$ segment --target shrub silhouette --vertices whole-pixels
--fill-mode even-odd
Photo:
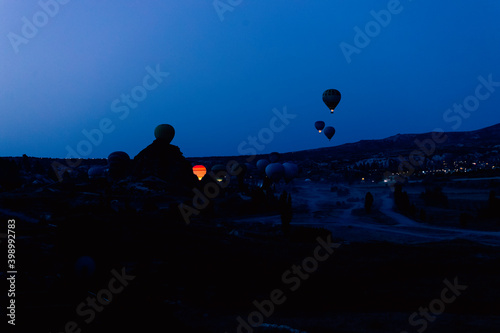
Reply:
[[[364,206],[366,213],[370,213],[374,200],[374,198],[370,191],[368,192],[365,197],[365,201]]]
[[[421,193],[420,197],[422,198],[427,206],[448,207],[448,197],[442,192],[442,188],[438,186],[437,186],[432,189],[427,188],[425,192]]]
[[[278,207],[281,216],[282,228],[283,232],[288,235],[290,228],[290,224],[293,216],[292,207],[292,201],[291,194],[289,194],[285,191],[283,191],[279,198]]]
[[[395,205],[398,210],[404,214],[410,214],[410,208],[411,206],[409,198],[407,192],[401,190],[403,188],[401,184],[396,184],[395,189],[394,195]]]

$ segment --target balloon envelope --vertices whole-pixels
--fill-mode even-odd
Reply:
[[[193,172],[198,178],[200,181],[205,175],[207,170],[206,170],[205,166],[201,165],[196,165],[192,167],[193,171]]]
[[[339,91],[335,89],[329,89],[324,92],[322,97],[323,101],[330,110],[332,114],[335,108],[339,103],[341,99],[341,95]]]
[[[108,164],[110,169],[113,170],[118,169],[122,169],[127,167],[130,161],[130,157],[129,156],[126,152],[121,151],[117,151],[112,153],[108,156]]]
[[[215,164],[211,169],[212,172],[216,174],[217,178],[217,181],[222,182],[227,175],[227,171],[225,166],[221,164]]]
[[[117,151],[112,153],[108,157],[108,162],[110,175],[114,178],[120,178],[126,175],[130,162],[130,158],[128,154],[122,151]]]
[[[91,179],[100,178],[104,178],[106,177],[107,167],[105,166],[93,166],[95,167],[91,167],[88,171],[88,177]]]
[[[274,163],[278,162],[280,158],[280,154],[277,152],[274,152],[270,153],[269,157],[269,161],[272,163]]]
[[[284,176],[285,180],[287,183],[293,179],[298,176],[298,167],[296,164],[288,162],[284,163],[283,162],[284,172]]]
[[[160,124],[155,128],[154,132],[155,138],[161,140],[169,144],[171,142],[175,135],[175,130],[171,125],[167,124]]]
[[[330,140],[331,140],[331,139],[334,135],[336,131],[334,130],[336,129],[330,126],[329,126],[325,128],[324,131],[325,136]]]
[[[325,122],[323,121],[316,121],[315,123],[315,127],[318,131],[320,134],[321,132],[325,127]]]
[[[264,172],[266,168],[269,164],[270,162],[266,159],[260,159],[256,164],[257,168],[260,172]]]
[[[108,163],[118,162],[129,161],[130,159],[129,155],[125,152],[121,151],[115,151],[108,155]]]
[[[277,183],[280,179],[284,177],[285,173],[285,169],[281,163],[271,163],[265,168],[265,172],[268,177],[274,182]]]

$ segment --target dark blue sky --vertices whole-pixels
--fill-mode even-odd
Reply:
[[[247,137],[262,135],[258,145],[262,153],[292,151],[323,147],[366,139],[382,138],[396,134],[426,132],[438,128],[463,131],[482,128],[499,122],[500,86],[480,87],[479,76],[500,83],[500,2],[495,0],[473,1],[390,0],[386,1],[310,1],[286,0],[264,1],[237,0],[127,1],[68,0],[16,1],[0,1],[0,156],[17,156],[66,157],[69,148],[84,157],[105,157],[112,151],[123,150],[133,157],[154,139],[153,130],[158,123],[169,123],[176,128],[176,136],[171,143],[179,146],[186,156],[236,155],[251,148]],[[322,102],[322,92],[329,87],[341,90],[342,99],[333,116]],[[313,123],[321,119],[338,130],[331,142],[315,131]],[[390,22],[375,23],[373,12],[392,12]],[[460,104],[465,100],[473,111],[447,112],[455,103]],[[289,116],[285,125],[272,119],[285,108]],[[356,39],[357,27],[363,31],[368,28],[368,40]],[[341,46],[356,49],[347,57]],[[92,133],[93,144],[83,133]],[[92,130],[101,127],[102,135]]]

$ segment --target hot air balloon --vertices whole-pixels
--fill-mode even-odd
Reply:
[[[339,91],[335,89],[329,89],[324,92],[322,97],[323,101],[333,114],[335,107],[339,104],[341,97],[341,95]]]
[[[114,151],[116,152],[112,152],[109,156],[108,154],[108,163],[112,163],[124,161],[129,161],[130,159],[129,155],[125,152],[121,151]]]
[[[270,162],[266,159],[259,159],[261,160],[257,161],[256,165],[259,172],[265,172],[266,167],[268,166]]]
[[[285,180],[287,183],[291,181],[293,179],[298,176],[298,166],[295,164],[294,163],[286,162],[287,163],[283,163],[284,171],[284,176]]]
[[[269,156],[269,160],[271,163],[275,163],[279,161],[280,159],[280,154],[277,152],[271,152]]]
[[[334,130],[336,129],[330,126],[329,126],[325,128],[324,131],[325,136],[330,140],[331,140],[331,139],[334,135],[336,131]]]
[[[112,152],[108,157],[109,172],[112,177],[119,178],[124,177],[127,172],[129,167],[130,161],[130,156],[125,152],[121,151]]]
[[[167,124],[160,124],[155,128],[154,133],[156,139],[160,140],[168,144],[171,142],[175,135],[175,130],[171,125]]]
[[[280,163],[271,163],[265,168],[265,172],[268,178],[269,177],[273,182],[277,183],[285,174],[285,170],[282,164]]]
[[[225,176],[227,176],[227,171],[225,166],[221,164],[215,164],[211,169],[212,172],[217,175],[217,180],[218,182],[222,182],[223,181]]]
[[[316,121],[315,123],[315,127],[318,131],[320,134],[322,131],[325,127],[325,122],[323,121]]]
[[[88,171],[88,175],[89,179],[105,178],[107,173],[107,166],[93,166],[95,167],[91,167]]]
[[[196,165],[192,167],[193,171],[193,172],[198,178],[200,180],[205,176],[206,172],[206,168],[202,165]]]

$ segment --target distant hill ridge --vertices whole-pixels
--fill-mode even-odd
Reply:
[[[432,139],[434,133],[429,132],[420,134],[397,134],[383,139],[371,140],[363,140],[353,143],[348,143],[337,146],[299,151],[283,154],[286,157],[295,159],[310,158],[316,160],[319,155],[328,156],[331,158],[348,158],[372,156],[377,154],[390,155],[405,154],[419,148],[416,141],[422,142],[427,139]],[[460,150],[469,151],[491,149],[498,145],[500,150],[500,124],[496,124],[479,130],[459,132],[446,132],[442,134],[447,136],[446,141],[435,146],[438,151]]]
[[[348,159],[352,160],[368,158],[378,155],[381,157],[392,157],[400,155],[407,156],[413,151],[419,149],[416,143],[416,139],[421,142],[427,139],[432,139],[432,132],[417,134],[397,134],[383,139],[369,140],[363,140],[353,143],[348,143],[337,146],[311,149],[293,152],[281,153],[282,161],[291,160],[302,160],[309,159],[317,161],[326,160],[335,160]],[[447,137],[446,141],[436,145],[436,153],[451,152],[465,154],[479,152],[484,152],[495,149],[500,150],[500,123],[482,129],[470,131],[458,132],[449,131],[444,133]],[[189,157],[188,160],[193,161],[206,160],[204,161],[219,160],[224,160],[232,158],[239,160],[247,156],[213,156],[211,157]],[[256,156],[254,161],[262,158],[266,158],[268,154],[260,154]]]
[[[385,157],[392,157],[400,155],[407,156],[413,151],[419,149],[416,143],[416,139],[421,142],[427,139],[432,139],[432,132],[417,134],[397,134],[383,139],[363,140],[353,143],[347,143],[337,146],[311,149],[293,152],[281,153],[282,161],[291,160],[302,160],[309,159],[317,161],[326,160],[335,160],[348,159],[352,160],[368,158],[377,155]],[[451,152],[463,154],[479,152],[485,152],[494,149],[500,150],[500,123],[498,124],[477,130],[460,132],[443,132],[447,137],[446,141],[436,145],[436,153]],[[188,157],[188,161],[198,161],[225,160],[233,158],[239,160],[247,156],[212,156],[210,157]],[[266,158],[268,154],[260,154],[255,157],[255,161],[261,158]]]

